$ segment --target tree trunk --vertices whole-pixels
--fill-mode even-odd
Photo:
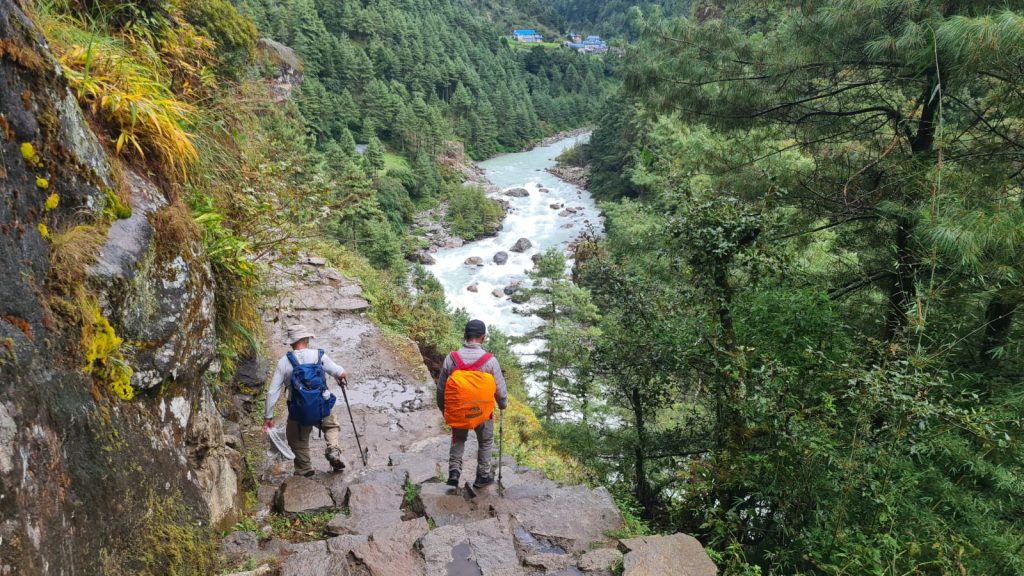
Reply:
[[[549,336],[548,343],[547,383],[545,392],[546,396],[545,403],[545,419],[550,420],[556,412],[555,397],[555,383],[554,352],[551,347],[552,338]],[[556,319],[557,309],[554,300],[554,295],[552,292],[551,315],[551,334],[554,334],[556,326]]]
[[[995,359],[998,348],[1004,344],[1012,326],[1013,316],[1018,307],[1019,303],[1009,301],[1004,293],[997,293],[987,305],[985,315],[985,333],[981,351],[984,359]]]
[[[654,518],[656,503],[646,476],[646,448],[648,441],[643,407],[639,387],[633,387],[631,399],[637,433],[637,442],[634,448],[635,468],[635,496],[638,502],[644,509],[644,518]]]
[[[885,329],[885,340],[891,340],[902,333],[907,324],[909,308],[916,297],[915,276],[915,264],[910,246],[910,236],[912,229],[912,223],[902,218],[898,221],[895,241],[896,245],[896,269],[889,288],[888,307]]]
[[[895,274],[889,288],[887,316],[885,326],[885,340],[891,340],[900,335],[907,326],[909,310],[916,298],[915,280],[917,265],[910,242],[914,227],[914,221],[904,217],[898,217],[895,244],[896,251]],[[934,153],[935,136],[942,98],[942,85],[936,68],[930,68],[925,72],[926,82],[918,101],[921,113],[916,132],[910,140],[912,157],[923,162]],[[913,202],[909,201],[906,205],[913,206]]]

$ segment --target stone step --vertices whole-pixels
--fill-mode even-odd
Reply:
[[[335,501],[332,497],[330,492],[323,484],[312,479],[300,476],[293,476],[284,481],[276,492],[274,500],[274,508],[278,513],[293,516],[303,513],[318,513],[336,509]]]

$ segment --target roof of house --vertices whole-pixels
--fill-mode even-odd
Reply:
[[[536,35],[536,31],[533,29],[513,29],[513,35]]]

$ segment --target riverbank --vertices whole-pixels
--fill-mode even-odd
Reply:
[[[502,230],[503,225],[468,240],[453,233],[448,217],[449,203],[443,199],[438,205],[415,213],[411,229],[414,237],[418,239],[421,246],[407,255],[407,260],[426,265],[434,264],[436,260],[434,254],[440,250],[459,248],[468,243],[495,236]],[[453,145],[446,152],[440,163],[453,172],[461,175],[463,187],[483,188],[489,200],[496,202],[501,206],[503,223],[511,208],[510,197],[523,193],[523,188],[519,187],[509,190],[505,190],[488,179],[485,169],[466,155],[460,146]],[[591,128],[586,127],[561,132],[543,139],[538,144],[529,146],[521,152],[526,152],[555,145],[568,139],[577,139],[590,133]],[[579,168],[556,166],[544,169],[562,180],[581,188],[585,186],[586,174],[579,174]]]
[[[604,222],[596,205],[584,189],[557,178],[544,169],[552,167],[560,154],[586,137],[585,133],[528,151],[498,156],[478,164],[489,182],[500,190],[499,195],[510,204],[502,229],[496,236],[447,248],[440,248],[431,254],[433,263],[427,266],[443,287],[448,305],[454,309],[464,309],[472,316],[499,327],[509,336],[523,336],[538,326],[542,320],[533,315],[519,313],[520,306],[513,301],[514,286],[528,284],[528,272],[534,268],[534,258],[552,247],[570,254],[572,244],[583,234],[601,234]],[[521,345],[516,351],[528,355],[534,351],[530,345]]]

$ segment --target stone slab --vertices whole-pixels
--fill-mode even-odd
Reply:
[[[376,532],[371,536],[369,541],[352,550],[353,557],[366,568],[372,576],[423,576],[425,572],[425,562],[422,555],[414,548],[415,542],[428,533],[429,529],[426,520],[421,517],[401,523],[397,526]]]
[[[621,551],[613,548],[603,548],[589,551],[582,555],[578,563],[578,567],[585,572],[589,574],[609,574],[612,566],[623,560],[623,555]]]
[[[667,536],[645,536],[620,541],[628,551],[624,558],[624,569],[623,576],[660,576],[666,574],[682,576],[716,576],[717,568],[698,540],[686,534],[679,533]]]
[[[335,508],[335,503],[326,487],[312,479],[299,476],[294,476],[286,480],[279,488],[275,496],[275,508],[278,512],[289,515],[295,515],[301,513],[317,513],[331,510]]]

